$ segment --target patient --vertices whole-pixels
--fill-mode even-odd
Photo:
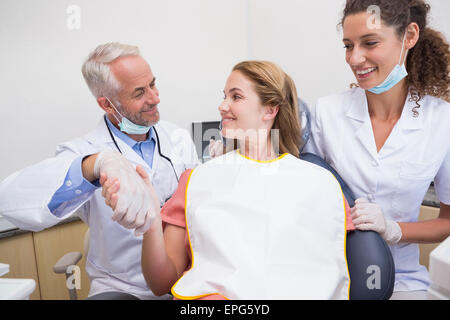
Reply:
[[[221,134],[227,138],[236,140],[238,148],[184,173],[181,177],[177,191],[161,210],[153,209],[154,223],[144,235],[142,251],[142,271],[149,287],[157,296],[170,292],[179,299],[349,299],[349,278],[346,257],[346,231],[354,228],[349,217],[350,211],[337,181],[330,172],[298,158],[301,133],[298,116],[297,94],[294,82],[283,70],[273,63],[262,61],[246,61],[235,66],[225,85],[224,99],[219,109],[222,120]],[[115,210],[120,182],[103,176],[101,180],[106,203]],[[157,197],[147,174],[139,165],[136,169],[149,188],[149,196],[155,200],[154,208],[159,208],[156,201]]]

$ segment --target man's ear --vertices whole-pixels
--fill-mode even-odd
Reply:
[[[277,115],[279,111],[279,106],[266,106],[264,112],[264,118],[262,118],[266,121],[274,120]]]
[[[102,97],[97,98],[97,102],[100,107],[101,108],[107,113],[111,113],[112,109],[110,102],[104,96]]]

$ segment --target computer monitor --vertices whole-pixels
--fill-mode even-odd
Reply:
[[[204,162],[210,160],[210,157],[208,147],[211,139],[218,140],[222,140],[220,133],[220,121],[209,121],[205,122],[193,122],[192,125],[193,135],[193,139],[197,152],[199,158]]]

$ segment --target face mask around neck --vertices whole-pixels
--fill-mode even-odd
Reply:
[[[406,38],[406,33],[405,31],[402,47],[398,64],[394,68],[385,80],[379,85],[372,88],[367,91],[369,91],[376,94],[380,94],[388,91],[397,84],[408,75],[406,68],[406,53],[405,55],[404,64],[400,65]]]
[[[113,115],[119,123],[120,132],[121,131],[130,134],[139,134],[139,135],[148,133],[151,127],[152,126],[144,126],[138,125],[134,123],[125,117],[121,114],[110,100],[109,98],[105,97],[117,113],[121,116],[122,120],[120,122],[119,120],[113,113]]]

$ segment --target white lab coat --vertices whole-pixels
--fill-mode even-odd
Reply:
[[[315,153],[323,158],[337,171],[352,190],[357,198],[364,197],[380,205],[386,218],[399,222],[416,222],[418,218],[421,204],[430,184],[434,180],[436,192],[441,202],[450,204],[450,104],[436,97],[426,96],[420,101],[419,117],[413,117],[412,109],[417,105],[409,100],[410,95],[406,100],[402,115],[381,150],[377,152],[370,119],[365,91],[359,87],[344,92],[319,99],[316,106],[311,110],[312,118],[311,126],[312,136],[306,147],[306,151]],[[419,250],[417,244],[401,243],[390,247],[394,258],[396,273],[395,291],[426,290],[429,283],[427,269],[419,264]]]
[[[108,148],[117,150],[112,140],[103,118],[102,118],[97,127],[88,134],[57,146],[56,156],[26,168],[7,177],[0,185],[0,214],[20,228],[35,231],[50,227],[75,213],[90,227],[90,245],[85,267],[91,282],[90,295],[108,291],[128,292],[144,299],[153,299],[154,295],[147,286],[141,271],[141,252],[142,236],[135,237],[132,230],[126,229],[111,219],[112,211],[105,203],[100,188],[66,203],[63,208],[57,208],[59,218],[49,211],[48,205],[55,192],[61,186],[74,159],[82,155],[94,154]],[[199,162],[194,145],[187,131],[167,122],[161,121],[155,127],[159,136],[161,153],[171,159],[178,177],[187,169],[194,168]],[[156,143],[152,170],[139,155],[124,142],[115,136],[116,141],[124,156],[134,165],[141,164],[149,174],[159,196],[161,206],[173,193],[177,187],[177,179],[169,161],[161,157]]]

